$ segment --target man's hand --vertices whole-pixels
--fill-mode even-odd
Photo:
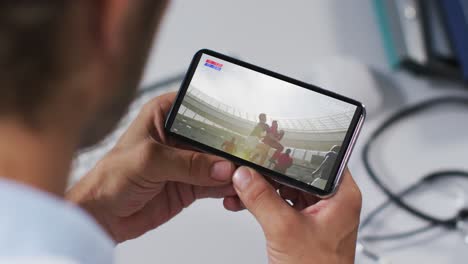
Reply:
[[[233,179],[234,185],[239,197],[233,196],[225,199],[224,206],[229,210],[235,211],[242,210],[245,206],[255,217],[263,229],[267,243],[267,251],[270,264],[325,263],[329,264],[342,263],[354,263],[356,242],[361,206],[361,193],[348,171],[345,172],[339,191],[331,198],[323,200],[284,186],[279,187],[279,194],[272,185],[256,172],[246,167],[240,167],[235,173]],[[290,201],[292,205],[287,203],[285,199]]]
[[[221,198],[236,195],[231,183],[231,178],[235,168],[232,163],[218,157],[180,148],[164,136],[164,128],[165,117],[175,98],[175,94],[171,93],[156,98],[146,104],[141,112],[124,135],[120,139],[114,148],[99,162],[95,168],[67,193],[67,198],[88,210],[109,233],[115,241],[120,242],[137,237],[157,227],[172,218],[197,199],[210,197],[215,198]]]

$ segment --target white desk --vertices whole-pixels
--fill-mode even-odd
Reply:
[[[387,67],[370,1],[308,0],[285,1],[277,0],[248,0],[226,1],[205,0],[189,1],[175,0],[169,9],[147,68],[144,83],[149,83],[186,69],[192,56],[198,49],[209,48],[237,56],[243,59],[300,79],[307,79],[308,69],[317,59],[323,59],[331,55],[341,54],[354,56],[377,70],[385,81],[381,86],[386,100],[382,111],[368,120],[350,163],[350,167],[363,193],[363,216],[385,198],[369,179],[364,170],[360,158],[361,148],[368,135],[388,113],[405,103],[418,101],[426,98],[449,93],[468,93],[450,90],[451,85],[416,78],[404,73],[394,74]],[[227,264],[248,263],[266,263],[263,235],[257,224],[247,212],[231,213],[224,210],[220,200],[206,200],[195,204],[167,224],[138,239],[121,244],[117,250],[117,263],[223,263]],[[401,188],[414,181],[422,174],[438,168],[468,168],[468,114],[461,109],[445,108],[419,119],[403,124],[383,138],[374,154],[375,165],[394,187]],[[402,241],[377,245],[371,247],[397,263],[460,263],[468,258],[468,248],[458,233],[446,233],[435,230],[426,234]],[[387,221],[377,221],[370,228],[386,233],[408,229],[423,224],[392,207],[382,215]],[[430,197],[417,203],[434,211],[441,210],[451,205],[439,204]],[[358,263],[374,263],[363,256],[357,256]],[[465,189],[468,193],[468,183],[464,183]]]

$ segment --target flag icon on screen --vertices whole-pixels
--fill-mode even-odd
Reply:
[[[207,59],[204,65],[210,68],[214,69],[218,71],[222,71],[221,70],[223,66],[223,64],[221,64],[209,59]]]

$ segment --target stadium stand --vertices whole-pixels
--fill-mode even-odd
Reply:
[[[218,101],[192,86],[187,91],[184,101],[179,110],[179,114],[174,123],[173,130],[177,133],[204,143],[212,147],[219,149],[224,141],[235,137],[239,150],[236,155],[245,158],[244,152],[245,148],[244,141],[257,122],[258,113],[247,113]],[[287,174],[297,179],[311,182],[313,178],[307,179],[323,160],[325,154],[333,145],[341,145],[354,111],[324,117],[305,119],[289,119],[273,117],[269,117],[269,124],[273,120],[277,120],[280,128],[285,131],[285,135],[281,142],[285,147],[291,149],[294,165],[288,169]],[[270,149],[269,157],[275,151]]]

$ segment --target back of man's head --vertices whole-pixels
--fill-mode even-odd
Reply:
[[[37,127],[50,123],[82,122],[82,130],[84,144],[91,144],[98,140],[116,124],[130,102],[140,79],[154,33],[165,8],[167,0],[109,0],[103,1],[81,0],[68,1],[58,0],[9,0],[0,2],[0,119],[6,116],[20,117],[28,126]]]
[[[63,20],[66,13],[66,8],[72,1],[15,0],[16,1],[0,1],[0,115],[9,114],[15,112],[28,117],[52,90],[47,83],[60,73],[60,57],[56,56],[60,45],[60,36],[64,26]]]

